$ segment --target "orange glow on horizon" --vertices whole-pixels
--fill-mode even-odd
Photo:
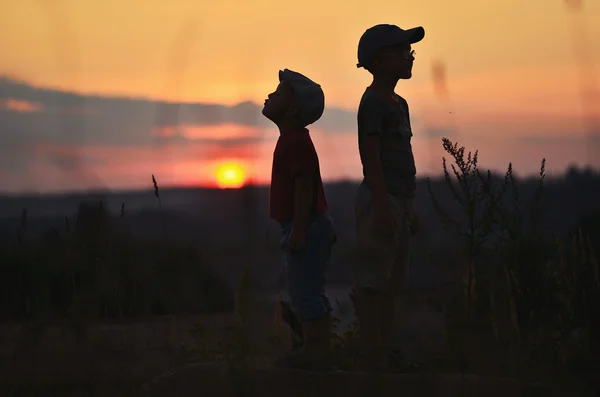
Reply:
[[[0,109],[5,109],[14,111],[18,112],[27,113],[35,112],[41,110],[41,105],[27,101],[14,99],[8,99],[4,100],[0,100]]]
[[[248,178],[246,169],[240,163],[232,161],[225,161],[218,164],[215,171],[216,183],[218,187],[222,189],[231,188],[237,189],[244,186]]]
[[[211,125],[203,125],[185,124],[174,126],[166,126],[157,128],[152,131],[153,136],[163,138],[171,138],[179,135],[189,140],[214,140],[237,139],[252,138],[265,133],[262,128],[253,126],[231,123],[226,123]]]

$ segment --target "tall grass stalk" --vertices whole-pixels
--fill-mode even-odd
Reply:
[[[152,175],[152,179],[154,190],[154,194],[157,199],[158,202],[161,219],[163,229],[166,241],[168,238],[167,226],[164,213],[161,199],[160,194],[159,186],[153,173]]]

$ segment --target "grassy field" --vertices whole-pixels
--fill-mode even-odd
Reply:
[[[333,355],[343,372],[327,375],[275,371],[268,364],[274,357],[291,349],[292,332],[283,317],[281,305],[259,303],[249,269],[236,288],[229,288],[204,264],[202,247],[173,241],[163,218],[164,237],[157,241],[143,241],[119,229],[119,221],[126,217],[124,205],[118,218],[111,219],[102,205],[81,204],[76,220],[65,217],[64,231],[50,230],[40,241],[27,238],[27,211],[23,211],[18,231],[18,244],[0,253],[0,286],[3,298],[0,305],[1,396],[52,395],[68,396],[170,395],[261,396],[270,391],[288,395],[298,389],[305,395],[345,390],[348,395],[365,395],[367,389],[380,396],[402,387],[414,395],[440,396],[452,389],[458,395],[534,395],[530,387],[525,394],[522,385],[541,384],[570,394],[599,391],[596,376],[600,368],[600,282],[597,249],[598,223],[586,223],[564,239],[543,226],[544,214],[561,209],[544,207],[545,161],[541,163],[538,186],[531,197],[523,197],[510,165],[502,182],[479,170],[477,155],[444,139],[448,159],[443,161],[446,183],[454,202],[445,202],[430,192],[436,212],[454,238],[454,251],[445,253],[458,265],[445,271],[453,276],[441,292],[411,294],[409,305],[429,305],[439,307],[445,319],[445,351],[414,368],[399,364],[397,371],[405,374],[371,378],[354,373],[359,334],[356,326],[333,335]],[[155,197],[161,205],[160,189],[155,180]]]

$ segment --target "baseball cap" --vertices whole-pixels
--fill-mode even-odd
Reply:
[[[301,74],[288,69],[279,71],[279,78],[280,82],[287,82],[293,89],[296,102],[305,125],[311,124],[320,119],[324,111],[325,103],[324,93],[320,85]]]
[[[424,38],[425,32],[423,27],[417,27],[405,30],[395,25],[387,24],[379,24],[367,29],[360,38],[358,46],[358,68],[367,66],[373,59],[376,53],[382,49],[393,45],[406,43],[411,44],[419,42]]]

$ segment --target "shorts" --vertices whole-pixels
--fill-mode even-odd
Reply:
[[[301,251],[290,251],[286,249],[287,242],[293,226],[292,222],[282,223],[282,231],[281,246],[285,253],[287,286],[289,296],[292,309],[299,321],[304,321],[322,316],[333,311],[330,302],[325,293],[325,286],[326,282],[325,275],[327,262],[329,261],[336,236],[333,221],[327,213],[313,215],[308,224],[305,246]]]
[[[363,182],[359,186],[355,202],[355,207],[357,242],[358,256],[353,268],[353,274],[356,288],[368,288],[384,292],[390,292],[395,295],[407,293],[408,288],[411,229],[411,217],[413,202],[413,198],[401,198],[390,195],[391,210],[396,222],[395,232],[393,237],[386,238],[378,233],[375,227],[375,216],[372,191]]]

